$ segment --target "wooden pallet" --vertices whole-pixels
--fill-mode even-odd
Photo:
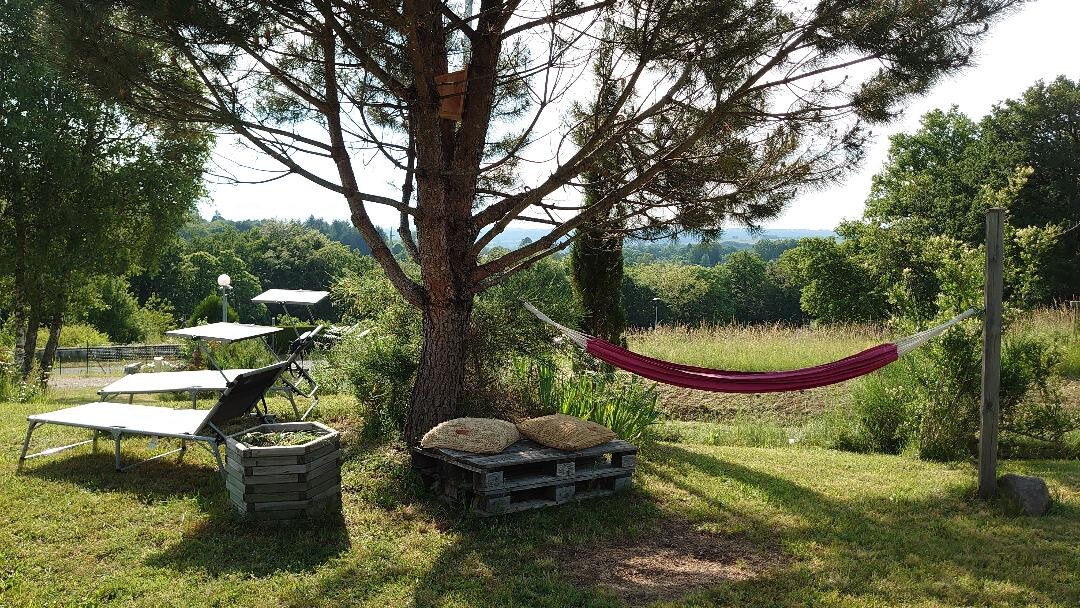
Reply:
[[[431,487],[437,490],[444,501],[465,506],[481,517],[544,507],[611,494],[631,487],[638,448],[626,442],[618,440],[576,452],[571,452],[545,447],[528,440],[520,440],[497,455],[476,454],[447,449],[413,449],[413,466]]]

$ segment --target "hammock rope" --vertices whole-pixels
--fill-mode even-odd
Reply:
[[[524,300],[522,305],[539,319],[555,328],[596,358],[623,370],[663,383],[689,388],[718,392],[756,393],[800,390],[833,384],[870,373],[885,366],[939,335],[958,323],[978,313],[978,309],[972,308],[939,325],[899,340],[878,345],[836,361],[806,368],[792,370],[759,372],[719,370],[669,362],[632,352],[614,344],[569,328],[556,322]]]

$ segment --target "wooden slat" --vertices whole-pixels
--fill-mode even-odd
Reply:
[[[584,471],[572,477],[561,477],[549,475],[540,475],[528,476],[505,482],[498,486],[479,488],[453,482],[448,482],[462,488],[472,490],[478,494],[497,494],[512,491],[518,491],[598,479],[610,477],[633,475],[634,468],[612,467],[604,467]]]

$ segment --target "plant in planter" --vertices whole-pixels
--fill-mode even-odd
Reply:
[[[331,507],[340,504],[340,465],[339,432],[324,425],[311,421],[260,425],[232,435],[226,441],[226,484],[231,500],[241,514],[255,521],[293,521],[324,513]]]

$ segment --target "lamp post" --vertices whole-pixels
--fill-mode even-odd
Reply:
[[[656,330],[658,323],[658,306],[661,301],[659,297],[655,297],[651,299],[654,304],[654,324],[653,329]]]
[[[228,313],[227,294],[231,287],[231,278],[226,274],[220,274],[217,279],[217,284],[221,290],[222,308],[222,322],[228,322]]]

